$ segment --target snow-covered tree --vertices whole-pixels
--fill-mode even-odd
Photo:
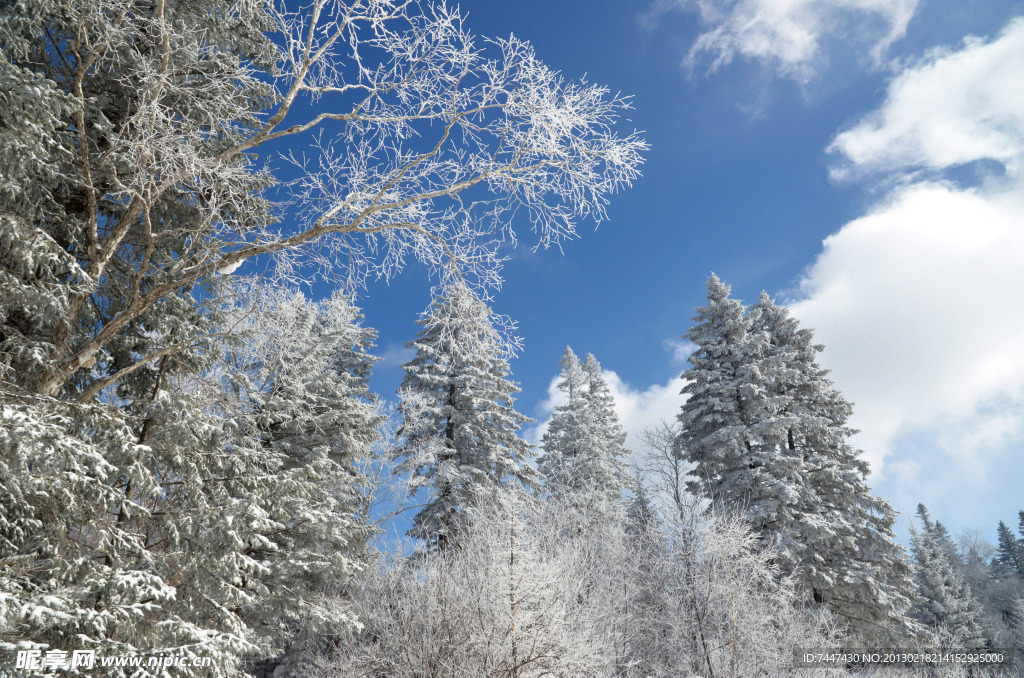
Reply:
[[[578,357],[568,346],[559,363],[561,371],[558,389],[565,395],[565,402],[557,406],[541,442],[542,454],[538,460],[538,468],[545,477],[549,491],[557,493],[574,487],[578,489],[582,484],[582,474],[576,469],[587,453],[585,443],[592,425],[589,420],[590,413],[584,395],[587,388],[586,377],[581,368]]]
[[[923,623],[934,630],[942,629],[952,637],[959,646],[975,649],[986,646],[982,608],[955,565],[949,558],[948,550],[943,542],[943,536],[931,520],[923,504],[918,504],[917,514],[922,524],[922,532],[912,528],[912,550],[916,567],[914,574],[918,596],[913,608],[914,615]]]
[[[991,574],[990,569],[991,560],[995,553],[995,548],[978,529],[969,529],[962,532],[957,539],[957,548],[965,580],[974,592],[980,595],[985,589]]]
[[[632,488],[633,482],[626,468],[629,451],[625,446],[626,435],[614,410],[614,401],[596,358],[589,353],[582,364],[568,346],[560,362],[562,370],[558,386],[567,400],[557,406],[541,442],[544,452],[539,461],[539,468],[546,478],[548,490],[557,496],[567,496],[584,489],[601,494],[614,504],[621,500],[623,491]]]
[[[495,245],[507,235],[509,212],[525,206],[544,247],[574,233],[578,217],[603,218],[606,197],[635,178],[645,144],[635,135],[619,136],[612,127],[630,102],[590,83],[569,83],[539,62],[528,44],[515,39],[482,42],[467,32],[458,11],[442,5],[362,0],[317,0],[298,12],[268,1],[238,3],[168,0],[145,6],[126,0],[33,0],[2,7],[5,90],[3,192],[13,197],[5,210],[32,222],[73,254],[90,280],[123,300],[99,313],[85,292],[73,292],[52,342],[54,352],[41,389],[56,395],[74,374],[103,359],[107,344],[161,299],[259,255],[276,255],[284,273],[342,266],[349,279],[396,272],[412,256],[448,276],[456,264],[486,284],[495,283],[500,261]],[[307,150],[293,156],[297,180],[277,187],[271,170],[253,156],[281,138]],[[489,191],[490,199],[461,201],[460,194],[476,187]],[[294,229],[273,228],[283,210],[292,210]]]
[[[296,641],[337,630],[352,621],[324,592],[352,572],[366,529],[352,520],[357,510],[350,460],[372,440],[376,420],[364,386],[370,362],[364,351],[372,335],[356,325],[357,314],[342,296],[317,306],[281,293],[234,311],[203,305],[187,294],[166,301],[148,321],[132,329],[135,336],[180,344],[175,352],[140,365],[103,393],[104,404],[41,397],[4,381],[4,430],[0,438],[4,500],[0,524],[4,569],[0,577],[5,643],[34,643],[66,650],[84,646],[110,654],[180,652],[213,660],[217,668],[202,675],[234,675],[242,656],[278,655]],[[9,246],[8,259],[27,252],[36,259],[9,262],[8,368],[33,374],[24,314],[17,313],[19,298],[62,289],[49,284],[66,260],[39,235],[37,249]],[[232,368],[226,371],[206,337],[227,340]],[[128,348],[110,352],[114,361],[130,358]]]
[[[236,675],[241,655],[256,652],[257,596],[290,596],[272,581],[289,567],[277,548],[300,546],[295,502],[306,492],[294,479],[335,464],[290,446],[289,431],[301,431],[313,450],[316,427],[331,421],[325,411],[303,413],[264,392],[265,430],[252,429],[248,418],[227,417],[196,384],[226,347],[222,279],[250,258],[264,256],[278,275],[297,278],[323,271],[357,284],[370,274],[391,275],[412,257],[445,276],[494,285],[500,277],[496,242],[508,236],[508,212],[525,207],[543,247],[573,233],[578,218],[603,218],[606,197],[635,178],[644,142],[613,130],[628,101],[592,84],[567,82],[538,61],[529,45],[517,40],[477,41],[464,28],[458,12],[439,4],[367,0],[316,0],[301,9],[267,1],[181,0],[28,0],[0,5],[0,399],[5,425],[0,432],[0,644],[0,652],[19,644],[128,653],[184,652],[214,659],[204,676]],[[259,155],[281,139],[309,147],[294,182],[279,183]],[[317,562],[311,569],[326,572],[338,563]]]
[[[415,558],[387,563],[354,594],[356,608],[365,627],[338,646],[322,674],[330,677],[388,675],[396,678],[502,676],[530,678],[548,675],[583,676],[609,675],[601,670],[610,663],[609,643],[601,634],[591,589],[598,579],[590,568],[591,545],[609,549],[618,542],[613,531],[604,542],[561,538],[563,506],[542,503],[519,489],[496,492],[468,511],[458,548],[429,551]]]
[[[684,336],[696,345],[683,393],[689,395],[679,417],[678,453],[693,465],[689,490],[712,501],[714,505],[741,511],[765,545],[774,547],[781,570],[797,576],[797,586],[806,604],[826,606],[864,640],[912,632],[905,616],[912,592],[909,564],[891,529],[896,516],[887,503],[871,495],[866,483],[867,467],[847,441],[854,432],[845,426],[852,406],[836,391],[815,359],[822,347],[813,343],[813,336],[765,295],[748,312],[715,275],[708,280],[708,304],[698,309],[695,326]]]
[[[1000,520],[997,533],[998,543],[994,561],[996,568],[1006,575],[1011,575],[1024,579],[1024,540],[1018,539],[1004,522]],[[1024,514],[1021,518],[1021,532],[1024,537]]]
[[[1017,597],[1014,601],[1014,617],[1016,622],[1008,636],[1010,638],[1012,647],[1016,648],[1018,658],[1016,664],[1019,669],[1024,667],[1024,660],[1019,659],[1024,651],[1024,594]]]
[[[984,585],[984,599],[987,615],[987,627],[993,639],[993,644],[1000,647],[1017,647],[1019,651],[1024,649],[1024,573],[1024,510],[1020,516],[1019,539],[1004,522],[1000,521],[997,530],[997,544],[990,548],[990,558],[984,571],[987,576],[982,578]]]
[[[913,633],[913,626],[904,622],[914,592],[905,550],[897,543],[893,529],[896,515],[889,503],[872,494],[866,482],[869,469],[860,452],[847,442],[855,432],[846,425],[853,407],[834,386],[816,360],[823,346],[814,343],[812,330],[801,328],[785,307],[779,306],[764,292],[750,311],[752,330],[764,336],[760,371],[765,379],[768,406],[759,435],[770,442],[787,469],[798,469],[798,503],[790,517],[796,519],[784,528],[795,547],[795,572],[803,592],[847,622],[858,636],[896,639]],[[955,551],[948,537],[943,543]]]
[[[785,453],[780,445],[783,434],[778,417],[780,404],[771,389],[772,372],[785,368],[780,359],[766,361],[768,334],[755,329],[741,302],[729,297],[730,288],[713,275],[708,279],[708,305],[698,308],[694,327],[684,336],[698,347],[690,357],[691,368],[684,373],[686,399],[678,419],[680,427],[678,451],[692,466],[687,486],[690,491],[730,510],[741,510],[765,545],[782,543],[781,557],[792,570],[797,549],[792,531],[805,489],[800,458]]]
[[[961,555],[948,530],[940,521],[936,520],[933,529],[935,536],[948,558],[955,568],[962,571],[964,567],[964,563],[961,557]]]
[[[263,491],[252,494],[257,507],[275,527],[246,552],[260,565],[242,618],[261,646],[271,649],[261,662],[252,664],[248,671],[263,671],[270,675],[304,675],[297,663],[312,643],[345,630],[354,620],[338,596],[348,579],[360,568],[369,528],[360,520],[363,478],[356,471],[356,461],[368,457],[382,419],[367,383],[374,358],[368,354],[376,334],[360,324],[361,315],[348,296],[340,292],[321,302],[310,302],[301,292],[244,281],[235,284],[234,307],[225,319],[239,338],[229,346],[223,362],[203,376],[205,388],[237,430],[232,450],[237,455],[264,459],[266,477],[252,479]]]
[[[605,503],[601,494],[575,502],[538,501],[521,492],[500,493],[472,510],[459,547],[383,564],[380,573],[354,592],[354,602],[365,627],[341,639],[334,653],[324,657],[320,674],[330,678],[375,676],[475,678],[479,676],[637,678],[689,675],[780,678],[792,675],[793,648],[830,646],[839,640],[826,614],[798,608],[791,582],[779,579],[770,554],[758,548],[756,539],[742,521],[692,512],[667,519],[664,527],[653,523],[642,547],[623,522],[594,524],[588,519],[591,505]],[[841,671],[822,671],[815,675],[838,675]]]
[[[683,376],[688,380],[682,392],[688,396],[679,415],[680,428],[679,450],[693,465],[687,487],[692,493],[705,496],[722,505],[742,509],[758,530],[779,524],[778,512],[796,500],[792,477],[776,477],[774,463],[778,457],[771,440],[762,441],[758,430],[767,409],[765,380],[759,371],[759,360],[764,351],[764,335],[753,333],[742,303],[729,297],[730,288],[713,275],[708,280],[708,305],[698,308],[694,325],[684,337],[697,346],[690,358],[691,368]]]
[[[57,242],[19,217],[0,216],[0,261],[4,275],[0,383],[4,424],[0,431],[0,605],[2,647],[87,648],[108,654],[162,654],[177,651],[193,657],[209,657],[216,667],[203,675],[235,676],[239,655],[256,650],[234,610],[240,601],[235,583],[247,564],[239,561],[225,578],[198,576],[200,563],[221,562],[225,548],[238,556],[237,540],[252,524],[242,504],[218,502],[213,495],[230,492],[222,428],[200,399],[175,387],[176,379],[210,361],[195,338],[207,335],[216,316],[202,317],[197,300],[187,292],[159,304],[160,310],[130,330],[140,341],[168,341],[178,349],[126,371],[125,378],[98,403],[71,383],[61,399],[38,394],[53,356],[52,333],[60,330],[73,286],[91,286],[73,258]],[[112,360],[124,360],[129,350],[111,352]],[[234,530],[223,529],[237,518]]]
[[[138,434],[118,413],[103,405],[75,405],[31,399],[6,392],[0,411],[0,582],[0,650],[10,657],[15,649],[93,649],[102,654],[147,654],[180,651],[190,657],[210,657],[220,664],[206,675],[231,676],[237,664],[237,653],[255,649],[244,640],[244,628],[235,620],[207,619],[169,614],[177,599],[176,581],[164,565],[168,562],[146,533],[136,529],[139,519],[148,517],[150,508],[135,502],[139,497],[161,489],[155,477],[134,465],[134,460],[148,459],[148,449],[138,442]],[[131,500],[126,499],[127,486],[110,481],[132,482]],[[83,431],[81,436],[68,435],[68,431]]]
[[[641,481],[637,480],[633,486],[633,495],[627,503],[625,515],[626,519],[625,524],[628,533],[635,536],[647,534],[657,525],[657,512],[649,497],[648,492]]]
[[[406,377],[400,390],[403,424],[398,435],[404,439],[397,452],[406,458],[400,468],[411,472],[414,486],[428,485],[430,494],[427,505],[415,516],[410,534],[424,540],[430,548],[444,548],[455,538],[466,509],[504,483],[531,484],[537,474],[527,462],[532,453],[529,445],[517,435],[522,425],[531,420],[514,409],[514,397],[520,387],[510,379],[509,361],[514,347],[495,324],[501,320],[461,282],[455,282],[438,295],[427,315],[418,322],[423,329],[408,346],[417,352],[404,367]]]
[[[227,334],[224,358],[209,357],[199,376],[159,363],[145,380],[126,379],[119,385],[120,409],[107,405],[62,405],[70,415],[32,433],[33,412],[4,407],[16,424],[0,443],[14,478],[3,487],[13,494],[2,524],[10,525],[6,549],[12,558],[27,547],[43,548],[23,583],[9,573],[3,578],[5,639],[43,643],[66,650],[84,645],[108,653],[162,654],[175,651],[213,659],[218,669],[198,669],[202,675],[235,675],[241,657],[251,673],[284,666],[279,675],[303,675],[295,664],[309,645],[354,623],[336,591],[359,566],[368,529],[356,517],[360,512],[359,476],[353,472],[353,459],[366,454],[379,419],[366,386],[373,332],[358,325],[359,313],[343,294],[314,305],[296,292],[239,285],[229,306],[218,313]],[[57,426],[83,426],[80,442],[68,448]],[[39,576],[54,570],[44,586]],[[71,557],[76,568],[59,565]],[[88,588],[74,582],[87,576]],[[54,540],[63,531],[72,539]]]
[[[584,375],[586,386],[583,397],[592,427],[587,443],[588,449],[588,466],[584,474],[589,483],[605,492],[613,499],[620,499],[624,490],[633,489],[634,483],[626,468],[630,452],[626,447],[626,433],[623,429],[614,408],[614,399],[603,376],[601,367],[593,354],[588,353],[580,367]]]

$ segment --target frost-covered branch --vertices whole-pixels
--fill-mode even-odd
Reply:
[[[631,101],[592,83],[568,81],[538,60],[529,44],[515,38],[488,40],[471,35],[457,9],[428,3],[358,0],[316,0],[300,10],[272,0],[232,6],[222,25],[210,25],[201,13],[161,0],[149,8],[131,0],[102,0],[67,7],[67,24],[49,20],[51,77],[75,99],[74,112],[54,127],[51,140],[79,159],[66,170],[74,180],[71,195],[49,208],[65,222],[73,209],[83,213],[77,256],[88,276],[100,282],[132,270],[141,293],[81,336],[77,334],[88,311],[87,295],[76,294],[67,308],[65,326],[52,337],[58,358],[40,388],[53,394],[161,297],[201,283],[215,273],[260,255],[274,257],[279,275],[300,279],[315,273],[338,276],[353,284],[398,273],[411,259],[423,262],[442,278],[461,277],[486,287],[500,283],[501,245],[528,224],[536,247],[548,247],[575,236],[579,219],[605,219],[608,197],[636,179],[646,145],[637,134],[615,131]],[[287,139],[286,165],[275,169],[272,160]],[[187,209],[187,218],[167,218],[172,204]],[[112,88],[120,90],[117,100],[96,96]],[[275,170],[294,177],[279,183]],[[35,14],[48,16],[44,0]]]
[[[353,586],[354,603],[365,626],[341,639],[330,654],[319,656],[319,675],[330,676],[513,676],[520,678],[551,676],[617,677],[698,675],[783,677],[791,675],[794,647],[827,647],[841,641],[827,616],[798,609],[791,580],[778,580],[772,552],[759,549],[754,536],[741,521],[726,516],[710,517],[698,510],[647,526],[595,519],[594,509],[605,502],[603,495],[579,495],[573,503],[535,500],[518,491],[498,494],[469,511],[468,522],[457,549],[429,552],[381,563]],[[819,674],[841,676],[841,669]]]

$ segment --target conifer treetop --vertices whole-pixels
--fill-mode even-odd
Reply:
[[[416,515],[410,535],[423,539],[430,548],[442,548],[456,538],[467,509],[504,483],[529,485],[536,482],[536,473],[527,461],[531,454],[530,446],[517,435],[523,424],[533,420],[514,410],[514,397],[520,386],[510,379],[509,359],[517,343],[494,324],[502,320],[462,282],[453,282],[439,291],[428,312],[418,322],[422,329],[408,345],[417,352],[404,367],[406,377],[400,390],[402,425],[398,432],[402,441],[398,453],[405,457],[398,470],[410,472],[413,486],[427,488],[431,495],[425,507]]]

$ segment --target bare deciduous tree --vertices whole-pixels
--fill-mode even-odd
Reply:
[[[445,275],[469,274],[486,286],[499,283],[500,243],[515,238],[515,223],[528,221],[543,248],[574,235],[578,218],[603,219],[607,197],[636,178],[645,144],[635,133],[620,136],[613,130],[630,101],[592,83],[568,81],[538,60],[529,44],[514,38],[487,41],[469,34],[455,8],[406,0],[316,0],[298,10],[273,0],[240,3],[109,0],[65,3],[37,0],[7,10],[11,64],[44,74],[55,98],[62,91],[69,102],[66,113],[34,131],[62,164],[45,201],[23,186],[5,212],[38,223],[61,243],[70,243],[83,272],[98,288],[74,292],[52,341],[55,356],[38,390],[55,395],[73,374],[99,360],[110,341],[161,298],[259,255],[274,255],[281,273],[338,272],[351,281],[396,273],[411,256]],[[117,312],[108,315],[89,308],[104,280],[119,282]],[[275,175],[267,159],[282,151],[290,163]]]
[[[417,555],[372,573],[354,593],[362,629],[343,638],[331,656],[320,658],[321,676],[503,676],[525,678],[545,676],[660,677],[691,675],[723,677],[792,675],[793,647],[828,647],[839,640],[827,616],[798,609],[791,581],[778,582],[771,553],[759,549],[749,528],[737,519],[711,518],[696,509],[674,514],[661,525],[648,524],[645,533],[627,530],[625,524],[591,520],[594,513],[578,493],[572,502],[538,501],[514,492],[474,511],[457,548]],[[589,500],[599,504],[605,499],[597,492]]]

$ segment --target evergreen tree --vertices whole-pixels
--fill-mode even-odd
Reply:
[[[581,368],[578,358],[569,346],[564,353],[559,363],[561,367],[561,378],[557,386],[566,397],[566,402],[557,406],[541,442],[542,455],[538,459],[538,468],[545,478],[548,489],[557,494],[573,489],[581,489],[583,485],[583,473],[579,470],[586,453],[586,444],[592,424],[589,420],[590,412],[584,395],[587,388],[586,377]]]
[[[991,647],[1008,648],[1017,646],[1017,637],[1024,625],[1024,621],[1017,603],[1024,598],[1024,581],[1011,566],[1004,566],[999,559],[999,548],[982,537],[981,533],[975,530],[968,530],[959,539],[963,577],[974,595],[982,604],[983,622],[985,633]],[[1004,543],[1009,547],[1013,534],[1008,530],[999,529],[997,533],[1003,536]]]
[[[236,286],[240,297],[228,320],[242,336],[231,346],[221,367],[206,375],[207,381],[222,388],[223,411],[239,428],[234,452],[267,459],[266,493],[256,496],[259,508],[275,526],[265,539],[249,548],[249,553],[259,564],[257,595],[250,599],[243,617],[262,647],[273,648],[261,661],[251,663],[248,671],[269,675],[307,675],[301,664],[304,654],[321,639],[341,633],[354,623],[339,597],[346,581],[361,567],[368,528],[355,518],[360,512],[360,484],[366,481],[354,470],[354,461],[368,456],[382,418],[367,384],[374,359],[369,353],[376,333],[360,324],[361,315],[348,296],[340,292],[321,302],[312,303],[300,291],[243,284]]]
[[[585,491],[593,496],[600,495],[613,504],[621,501],[623,491],[634,486],[626,468],[629,451],[625,446],[626,435],[614,410],[614,402],[597,360],[589,353],[582,364],[568,346],[560,362],[562,370],[558,388],[566,395],[566,403],[558,405],[540,444],[545,453],[540,457],[539,469],[547,479],[547,487],[555,496],[567,496]]]
[[[299,297],[271,293],[258,309],[208,310],[201,317],[173,310],[201,304],[187,297],[168,302],[168,312],[147,330],[161,340],[208,347],[192,338],[215,321],[245,338],[228,344],[229,369],[210,351],[181,350],[131,374],[102,395],[107,404],[68,403],[5,387],[0,441],[0,551],[3,557],[0,584],[2,640],[67,650],[85,646],[103,655],[176,653],[214,661],[201,675],[236,675],[241,657],[250,657],[250,669],[292,666],[310,642],[354,623],[336,597],[324,595],[356,570],[367,528],[353,519],[357,509],[351,460],[372,442],[377,418],[366,388],[372,333],[357,326],[358,313],[343,296],[314,306]],[[36,272],[43,276],[62,260],[54,253]],[[36,564],[30,568],[7,566],[27,558]]]
[[[43,231],[17,216],[0,216],[0,267],[3,271],[0,356],[0,381],[4,426],[0,432],[0,613],[0,649],[10,650],[28,643],[43,649],[93,649],[102,654],[181,654],[213,660],[203,675],[235,676],[240,655],[256,651],[237,612],[242,596],[238,584],[253,563],[240,556],[260,521],[246,513],[232,481],[208,482],[216,478],[231,478],[232,460],[221,453],[226,437],[221,422],[204,408],[203,400],[178,388],[181,376],[210,363],[208,336],[217,315],[202,315],[200,302],[187,291],[164,300],[133,326],[137,352],[157,350],[156,358],[123,372],[132,349],[130,337],[111,342],[112,350],[103,355],[104,365],[70,382],[60,398],[38,394],[55,351],[53,336],[70,329],[60,321],[79,288],[94,288],[74,257]],[[124,378],[114,386],[104,375],[120,370]],[[96,290],[97,310],[102,310],[103,290]],[[103,395],[98,403],[90,395],[93,390]],[[161,353],[153,344],[175,348]]]
[[[698,347],[690,357],[692,367],[684,375],[688,380],[682,392],[688,396],[679,416],[681,431],[679,442],[680,450],[693,465],[687,486],[691,493],[707,497],[725,506],[741,508],[759,532],[779,523],[778,512],[797,498],[792,495],[794,484],[775,474],[775,450],[769,440],[766,445],[758,434],[767,408],[765,382],[759,371],[758,361],[764,350],[764,336],[753,333],[742,303],[729,297],[730,288],[713,275],[708,280],[708,305],[698,308],[694,321],[698,323],[684,336]],[[763,533],[767,542],[775,541],[769,533]]]
[[[636,479],[633,488],[634,494],[627,504],[626,514],[626,532],[633,537],[639,539],[658,526],[657,514],[642,483]]]
[[[582,396],[592,425],[588,442],[588,466],[585,473],[590,483],[608,494],[611,500],[620,500],[625,490],[634,488],[635,484],[627,469],[627,462],[630,452],[625,446],[627,436],[620,423],[614,408],[614,400],[598,362],[592,353],[588,353],[581,365],[586,385]]]
[[[937,541],[943,550],[950,562],[957,569],[962,571],[965,566],[958,549],[946,527],[940,521],[936,520],[934,524],[934,533]]]
[[[465,510],[504,482],[531,484],[537,473],[526,463],[531,454],[530,446],[517,435],[520,427],[531,420],[514,409],[514,396],[520,389],[509,377],[511,349],[494,324],[493,312],[462,283],[456,282],[443,289],[432,304],[429,314],[418,322],[423,328],[409,345],[417,353],[404,367],[406,376],[400,391],[403,423],[398,435],[404,438],[398,452],[406,458],[400,468],[413,472],[413,485],[430,485],[431,496],[427,505],[415,516],[410,535],[424,540],[430,548],[442,549],[451,543],[465,518]]]
[[[754,330],[741,302],[729,297],[730,288],[713,275],[708,279],[708,305],[699,308],[694,320],[698,323],[684,336],[698,346],[690,358],[692,367],[683,374],[687,381],[682,392],[688,396],[679,416],[681,431],[677,449],[693,465],[687,486],[691,493],[711,499],[716,504],[742,512],[764,544],[780,544],[780,557],[791,570],[798,558],[792,527],[796,520],[795,510],[804,502],[803,469],[800,458],[782,451],[786,418],[776,416],[783,408],[769,391],[771,373],[787,369],[783,358],[775,357],[773,366],[766,363],[766,333]]]
[[[1000,521],[998,528],[998,543],[994,563],[997,570],[1005,576],[1014,576],[1024,579],[1024,541],[1018,539],[1004,522]],[[1022,535],[1024,535],[1024,526],[1022,526]]]
[[[813,343],[813,336],[765,295],[747,312],[739,301],[730,298],[728,288],[714,275],[708,280],[708,304],[698,309],[695,326],[684,336],[696,344],[683,393],[689,396],[680,413],[679,453],[693,465],[689,490],[725,507],[742,512],[764,544],[776,546],[776,559],[784,573],[794,573],[806,604],[825,606],[845,621],[854,633],[866,640],[913,632],[905,617],[913,590],[909,565],[891,530],[896,516],[887,503],[871,495],[866,484],[867,466],[846,440],[854,432],[845,426],[852,407],[832,386],[815,360],[822,347]]]
[[[918,596],[913,608],[914,616],[934,631],[942,628],[967,648],[976,649],[986,646],[982,608],[950,557],[937,523],[932,523],[924,505],[919,503],[917,512],[923,527],[921,532],[912,529],[912,550],[916,567],[915,574]]]
[[[765,381],[768,407],[762,411],[763,422],[758,428],[761,441],[771,441],[777,464],[786,470],[775,475],[796,479],[798,504],[782,516],[796,520],[782,527],[796,545],[795,573],[805,594],[846,621],[854,632],[866,638],[913,634],[913,627],[904,621],[914,593],[905,550],[897,543],[893,529],[896,515],[889,503],[872,495],[866,481],[869,467],[847,440],[856,432],[846,425],[853,408],[827,377],[828,371],[819,366],[816,355],[825,347],[814,343],[812,330],[802,329],[786,308],[779,306],[765,292],[750,310],[752,329],[765,337],[759,371]],[[947,534],[944,543],[956,554]]]

